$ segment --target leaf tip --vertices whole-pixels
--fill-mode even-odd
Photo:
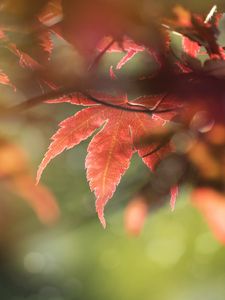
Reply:
[[[98,215],[98,217],[104,229],[106,228],[106,223],[104,215],[104,207],[102,207],[101,202],[100,204],[98,199],[96,202],[96,211]]]
[[[110,78],[114,80],[117,79],[117,78],[114,72],[113,67],[111,64],[109,72],[110,76]]]
[[[106,222],[104,216],[103,210],[97,210],[98,216],[99,219],[104,229],[106,228]]]
[[[38,168],[37,172],[36,177],[35,185],[38,185],[41,179],[42,174],[45,168],[45,166],[43,166],[43,161],[42,161]]]
[[[104,217],[100,219],[100,221],[104,229],[106,229],[106,222]]]
[[[37,171],[36,179],[35,183],[36,187],[39,183],[41,178],[42,172],[42,168],[41,170],[40,165]]]
[[[36,185],[40,184],[39,183],[43,172],[46,167],[51,159],[51,156],[49,159],[48,153],[49,152],[47,152],[44,157],[38,168],[36,178]]]
[[[171,211],[173,212],[175,209],[176,199],[178,195],[178,186],[173,186],[172,188],[171,186],[170,195],[171,195],[170,202]]]

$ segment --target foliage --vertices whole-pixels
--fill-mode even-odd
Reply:
[[[28,100],[3,110],[1,114],[5,116],[13,115],[42,102],[55,103],[67,102],[88,107],[60,123],[60,128],[52,138],[52,142],[38,170],[37,181],[50,160],[65,150],[74,147],[87,138],[100,128],[89,144],[86,162],[87,176],[90,186],[96,197],[96,207],[101,223],[105,226],[103,210],[105,205],[113,195],[121,177],[128,168],[132,154],[136,151],[153,173],[151,180],[140,189],[126,211],[126,226],[131,233],[138,233],[143,225],[149,207],[159,207],[167,201],[167,195],[171,193],[171,205],[173,210],[177,194],[177,185],[192,184],[194,191],[192,201],[203,213],[219,239],[224,242],[224,220],[222,213],[224,209],[224,147],[225,141],[224,112],[224,71],[225,63],[224,46],[220,41],[224,28],[224,16],[213,7],[207,15],[197,14],[174,3],[163,7],[163,1],[156,4],[152,1],[107,1],[99,0],[93,1],[43,0],[33,4],[26,0],[22,1],[5,0],[0,8],[0,43],[6,62],[13,59],[17,68],[23,68],[26,73],[26,80],[21,82],[15,75],[7,71],[7,62],[0,66],[0,83],[10,86],[16,95],[18,90],[27,95]],[[80,61],[80,69],[75,71],[69,57],[61,58],[59,63],[66,65],[60,70],[58,61],[53,62],[55,48],[60,44],[73,46],[76,51],[76,56]],[[113,53],[125,54],[115,65],[103,71],[102,64],[105,55],[113,55]],[[131,73],[126,71],[131,63],[140,53],[144,55],[144,63],[139,71]],[[31,82],[35,93],[29,91]]]

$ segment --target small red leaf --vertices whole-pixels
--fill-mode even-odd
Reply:
[[[200,49],[200,47],[198,43],[193,41],[186,37],[185,36],[182,40],[182,45],[185,53],[192,57],[196,57]]]
[[[130,60],[134,57],[137,53],[147,51],[147,52],[150,56],[154,58],[154,59],[160,67],[162,66],[162,62],[159,54],[155,51],[153,49],[147,48],[145,46],[137,44],[132,40],[130,38],[124,37],[123,41],[120,42],[122,43],[115,42],[108,48],[106,52],[126,52],[126,53],[118,63],[116,67],[116,69],[120,69]],[[107,36],[107,37],[103,38],[101,42],[97,47],[100,52],[104,51],[109,44],[112,40],[112,38]]]
[[[135,198],[129,202],[126,208],[124,218],[125,228],[128,234],[136,236],[139,235],[144,225],[148,212],[149,208],[149,204],[147,203],[143,197],[140,196]]]

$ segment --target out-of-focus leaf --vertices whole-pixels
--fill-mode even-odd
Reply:
[[[126,230],[128,234],[136,236],[139,235],[143,227],[148,213],[149,207],[149,205],[147,201],[141,196],[137,196],[129,202],[125,210],[124,218],[125,230]]]
[[[50,225],[54,223],[58,220],[59,216],[59,208],[53,195],[47,188],[42,185],[36,185],[34,178],[28,175],[23,175],[14,177],[14,179],[9,186],[10,186],[12,190],[24,199],[33,209],[42,223]]]
[[[54,197],[50,191],[46,187],[42,186],[35,186],[35,179],[31,176],[30,172],[30,168],[25,152],[18,146],[7,141],[3,139],[0,142],[0,179],[6,186],[12,192],[17,194],[23,198],[33,209],[37,215],[40,220],[44,223],[49,224],[54,222],[58,219],[59,215],[59,209]]]
[[[224,244],[225,244],[225,198],[224,194],[215,191],[215,190],[208,188],[198,188],[192,193],[191,198],[193,204],[198,208],[205,218],[217,239]]]

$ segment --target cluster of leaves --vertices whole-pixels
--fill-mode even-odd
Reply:
[[[224,17],[213,8],[207,16],[197,15],[177,5],[170,10],[171,15],[163,12],[161,8],[149,1],[149,11],[145,14],[139,1],[94,1],[44,0],[30,6],[27,1],[16,1],[17,5],[12,1],[4,1],[0,9],[1,18],[0,27],[0,46],[13,54],[22,68],[26,68],[42,88],[42,93],[14,107],[7,109],[4,113],[14,113],[44,101],[51,103],[61,103],[66,102],[87,107],[60,123],[60,128],[52,138],[52,142],[38,170],[37,181],[39,181],[43,170],[51,160],[65,150],[74,147],[100,129],[91,140],[85,164],[90,187],[96,197],[96,209],[101,222],[105,227],[104,206],[113,195],[122,176],[128,168],[132,154],[136,152],[153,173],[151,179],[137,194],[127,207],[125,218],[128,231],[132,233],[139,233],[149,208],[160,206],[165,203],[166,196],[170,193],[170,202],[173,210],[180,183],[191,183],[195,189],[192,200],[207,218],[219,240],[225,241],[225,223],[223,219],[225,207],[224,190],[224,158],[225,132],[224,115],[225,51],[219,39],[224,26]],[[51,57],[57,39],[70,44],[83,56],[84,68],[82,74],[67,81],[63,76],[53,74],[51,68]],[[141,52],[145,53],[153,62],[156,67],[136,76],[124,76],[121,71],[135,55]],[[102,57],[111,53],[124,53],[122,59],[103,76],[99,70]],[[10,85],[14,89],[18,89],[18,85],[0,65],[0,83]],[[180,49],[174,45],[175,37],[179,39]]]

